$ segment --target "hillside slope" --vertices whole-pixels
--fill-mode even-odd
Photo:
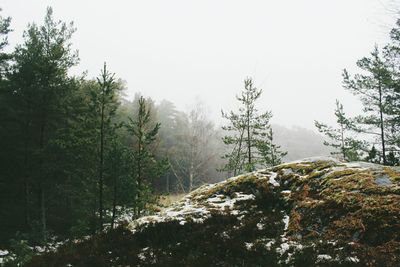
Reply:
[[[216,184],[204,186],[194,191],[178,202],[156,215],[144,217],[126,224],[117,229],[78,243],[70,243],[61,248],[58,252],[35,257],[28,266],[400,266],[400,173],[399,169],[364,163],[342,163],[330,158],[304,160],[280,165],[270,169],[262,170],[232,178]]]

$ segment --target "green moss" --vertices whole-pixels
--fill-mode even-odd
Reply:
[[[324,161],[320,160],[322,161],[302,162],[291,163],[279,165],[273,168],[273,171],[277,171],[285,169],[290,169],[293,171],[302,175],[305,175],[309,174],[314,171],[320,171],[333,166],[338,165],[333,161]]]
[[[329,173],[325,178],[326,179],[334,179],[339,178],[345,176],[357,174],[365,172],[363,170],[353,169],[344,169],[342,170],[334,171]]]
[[[392,168],[388,167],[384,167],[384,171],[390,178],[394,183],[400,183],[400,172],[397,171]]]

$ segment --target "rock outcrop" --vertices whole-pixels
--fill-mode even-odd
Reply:
[[[400,266],[400,169],[365,163],[343,163],[331,158],[317,158],[283,164],[275,167],[238,176],[216,184],[202,186],[178,202],[155,215],[141,218],[125,224],[117,229],[78,243],[67,244],[55,252],[33,258],[29,266]]]

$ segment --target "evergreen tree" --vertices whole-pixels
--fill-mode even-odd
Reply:
[[[224,118],[229,120],[230,124],[221,128],[230,133],[223,138],[224,144],[229,146],[232,148],[231,152],[223,156],[229,162],[221,169],[230,172],[236,175],[244,171],[253,171],[258,164],[262,163],[259,153],[259,147],[261,143],[266,142],[262,140],[262,134],[269,126],[268,124],[271,117],[271,112],[266,112],[259,114],[255,105],[256,101],[260,98],[262,91],[253,86],[252,79],[249,78],[244,80],[244,90],[236,98],[241,104],[238,113],[232,112],[226,113],[222,111],[222,115]]]
[[[106,154],[106,167],[109,179],[108,180],[107,186],[111,201],[111,228],[114,228],[118,210],[116,206],[125,204],[126,205],[132,204],[131,198],[134,197],[131,193],[133,191],[134,187],[131,182],[131,175],[133,171],[132,159],[131,154],[128,147],[122,144],[120,135],[115,134],[112,138],[108,147],[108,150]]]
[[[397,157],[394,151],[390,151],[388,154],[387,161],[388,159],[388,165],[393,166],[398,166],[400,161],[399,160],[398,154]]]
[[[0,115],[0,160],[1,164],[0,169],[0,218],[14,218],[14,216],[18,217],[21,209],[25,215],[23,207],[18,210],[18,207],[10,205],[8,203],[18,203],[13,195],[14,191],[10,188],[19,187],[20,179],[13,179],[19,171],[16,171],[15,160],[18,156],[17,145],[18,143],[16,127],[15,112],[14,107],[11,100],[13,99],[10,88],[9,82],[7,79],[7,68],[11,55],[3,50],[8,44],[8,35],[11,30],[10,27],[11,18],[0,15]],[[4,235],[5,236],[9,235],[11,225],[18,227],[25,230],[27,223],[23,215],[20,219],[18,224],[14,222],[10,223],[11,220],[0,219],[4,227],[0,227],[0,241]]]
[[[363,107],[364,115],[360,115],[355,118],[356,130],[361,133],[365,134],[369,134],[373,136],[379,141],[380,149],[378,152],[382,158],[382,163],[387,165],[387,134],[388,136],[387,128],[390,127],[387,116],[387,112],[389,107],[389,103],[392,90],[392,76],[388,67],[388,61],[384,53],[383,58],[377,46],[371,54],[371,57],[366,57],[358,61],[357,65],[363,72],[363,74],[357,74],[351,77],[345,69],[343,73],[344,83],[344,87],[354,94],[360,97]]]
[[[27,194],[31,191],[29,184],[33,185],[39,197],[40,214],[39,218],[42,237],[46,241],[47,225],[47,201],[46,192],[50,192],[52,183],[50,179],[57,170],[54,159],[49,152],[59,128],[62,127],[60,117],[63,107],[65,98],[71,90],[71,80],[68,76],[68,70],[78,62],[77,54],[71,48],[70,39],[75,29],[72,24],[68,25],[60,21],[54,21],[51,8],[48,8],[43,26],[30,25],[24,35],[25,41],[23,45],[17,46],[14,55],[14,64],[9,78],[11,94],[18,111],[15,115],[20,123],[23,143],[22,147],[24,176],[25,198],[29,199]]]
[[[384,48],[385,56],[388,62],[386,67],[390,72],[392,85],[389,93],[387,106],[385,110],[387,114],[388,131],[387,132],[387,139],[391,146],[389,149],[391,154],[392,159],[387,161],[396,163],[397,162],[392,160],[399,157],[395,155],[400,151],[400,83],[400,18],[397,22],[395,27],[391,30],[390,34],[391,42]]]
[[[317,121],[315,121],[315,125],[320,133],[324,134],[330,141],[324,141],[324,145],[331,147],[335,149],[331,154],[340,156],[342,159],[350,161],[359,160],[360,152],[364,146],[364,142],[359,141],[352,137],[351,134],[355,126],[351,120],[347,118],[344,112],[343,105],[336,99],[336,107],[334,112],[336,119],[337,126],[336,128]]]
[[[103,222],[104,201],[103,197],[104,189],[104,161],[106,146],[105,142],[114,134],[112,120],[114,117],[119,104],[118,99],[118,92],[120,88],[114,78],[114,74],[111,74],[107,69],[106,63],[105,62],[99,78],[97,78],[97,85],[92,92],[93,105],[98,115],[99,129],[99,164],[98,166],[99,178],[98,182],[99,192],[98,198],[99,202],[99,228],[102,232],[104,220]]]
[[[9,60],[11,59],[11,55],[8,53],[4,52],[4,48],[8,45],[8,35],[11,31],[10,25],[11,21],[11,17],[4,17],[0,15],[0,82],[5,76],[8,65]],[[0,7],[0,12],[2,11]]]
[[[381,159],[379,157],[377,151],[375,147],[375,146],[374,144],[368,152],[368,156],[364,159],[367,161],[373,163],[380,163]]]
[[[273,135],[273,131],[271,127],[269,127],[265,136],[266,140],[261,140],[263,141],[259,143],[258,148],[260,152],[262,165],[266,166],[264,167],[269,167],[278,165],[282,163],[282,161],[283,157],[287,155],[287,152],[281,150],[279,145],[275,144],[274,141]]]
[[[127,126],[128,129],[135,138],[135,142],[133,152],[135,175],[136,191],[135,202],[136,214],[139,215],[144,208],[146,203],[151,195],[150,190],[148,186],[155,178],[160,176],[165,170],[167,166],[164,161],[156,161],[151,146],[156,139],[160,127],[160,123],[151,124],[151,111],[147,108],[145,99],[140,96],[138,103],[138,110],[135,118],[129,118],[129,122]]]

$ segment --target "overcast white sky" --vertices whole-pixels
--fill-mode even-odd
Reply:
[[[42,22],[47,6],[53,6],[55,18],[74,22],[77,29],[73,39],[74,46],[79,50],[81,63],[73,72],[78,73],[87,70],[90,78],[98,75],[104,61],[117,76],[127,81],[129,97],[140,91],[158,101],[165,99],[174,102],[179,109],[187,109],[197,96],[207,103],[214,119],[220,123],[220,109],[228,110],[235,107],[235,95],[242,89],[244,77],[254,77],[256,85],[265,91],[259,103],[259,109],[272,110],[274,115],[273,122],[287,126],[298,125],[312,129],[314,119],[329,122],[334,122],[333,110],[336,97],[341,100],[351,115],[359,109],[359,103],[341,87],[341,75],[343,67],[354,73],[356,60],[369,54],[375,43],[383,45],[387,42],[389,29],[394,25],[396,17],[391,11],[393,2],[388,0],[268,0],[259,1],[211,0],[141,0],[116,0],[112,1],[90,0],[0,0],[3,16],[11,16],[13,32],[10,37],[11,45],[22,42],[22,33],[29,22]]]

